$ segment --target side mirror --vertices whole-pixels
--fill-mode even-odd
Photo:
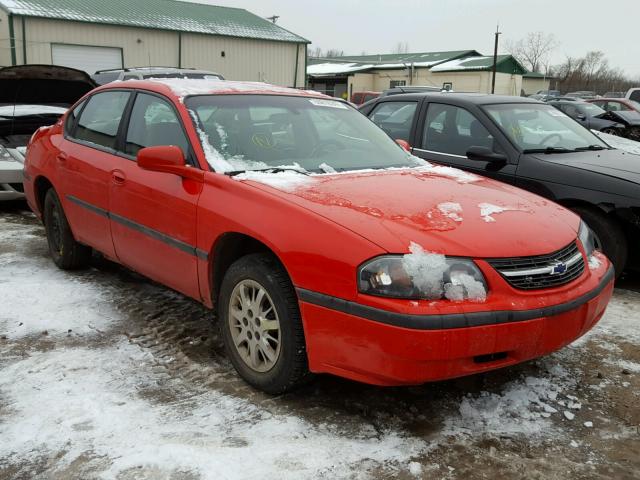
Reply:
[[[176,146],[154,146],[141,149],[137,155],[137,162],[139,167],[146,170],[173,174],[181,177],[199,181],[203,181],[204,174],[201,170],[189,167],[186,164],[184,155],[181,149]]]
[[[586,116],[583,114],[578,114],[576,118],[581,121],[585,121],[586,120]]]
[[[497,153],[490,149],[486,147],[478,146],[473,146],[468,149],[467,154],[467,159],[473,160],[477,160],[500,163],[507,163],[507,158],[505,154]]]
[[[396,139],[395,142],[406,151],[410,153],[411,153],[411,145],[406,141],[402,139]]]

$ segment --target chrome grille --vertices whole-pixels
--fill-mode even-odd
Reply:
[[[506,281],[515,288],[526,290],[550,288],[566,284],[577,278],[583,273],[585,267],[583,256],[574,241],[566,247],[551,254],[527,257],[488,259],[488,263],[499,272]]]

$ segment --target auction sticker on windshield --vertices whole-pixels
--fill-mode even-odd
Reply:
[[[348,107],[340,102],[334,100],[316,99],[309,99],[309,102],[317,106],[321,106],[334,108],[347,109]]]

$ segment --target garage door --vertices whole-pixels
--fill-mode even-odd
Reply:
[[[97,70],[122,68],[122,49],[110,47],[100,47],[73,45],[52,44],[52,64],[70,67],[85,71],[90,74],[94,74]]]

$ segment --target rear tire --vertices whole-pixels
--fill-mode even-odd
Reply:
[[[295,290],[285,270],[273,256],[268,254],[252,254],[241,258],[230,266],[223,279],[218,300],[218,321],[227,354],[238,373],[245,381],[254,387],[270,394],[281,394],[296,388],[310,378],[302,322]]]
[[[44,204],[44,221],[49,250],[55,264],[60,268],[64,270],[70,270],[83,268],[88,266],[91,257],[92,249],[77,242],[74,238],[60,202],[56,193],[52,187],[46,194]]]
[[[623,230],[616,222],[608,218],[602,213],[587,207],[575,207],[571,209],[583,219],[596,235],[600,248],[609,259],[614,266],[617,279],[624,270],[627,260],[628,254],[628,249],[627,240]]]

